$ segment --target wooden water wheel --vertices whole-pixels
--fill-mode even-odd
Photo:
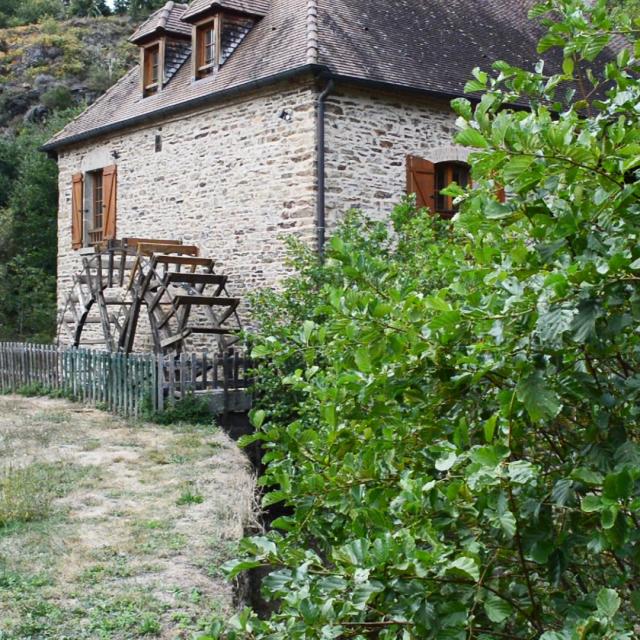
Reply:
[[[201,256],[197,247],[185,245],[181,242],[127,238],[120,241],[112,241],[81,252],[82,268],[75,276],[59,318],[59,336],[65,335],[74,347],[98,345],[111,352],[131,353],[134,349],[142,319],[155,352],[167,356],[176,355],[183,352],[187,338],[198,335],[200,348],[212,343],[224,354],[240,340],[241,323],[237,311],[240,299],[229,297],[226,291],[228,276],[215,273],[213,259]]]

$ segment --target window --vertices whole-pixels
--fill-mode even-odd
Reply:
[[[113,165],[84,173],[77,173],[72,176],[72,216],[71,225],[72,247],[77,250],[85,246],[93,246],[116,238],[117,180],[117,165]]]
[[[88,224],[89,244],[93,245],[103,240],[104,230],[104,203],[103,180],[103,170],[98,170],[89,173],[91,193]]]
[[[417,207],[421,208],[425,207],[445,218],[452,218],[457,211],[457,207],[453,205],[453,198],[439,193],[453,182],[464,188],[470,184],[470,173],[469,166],[463,162],[454,161],[435,164],[428,160],[414,156],[407,156],[407,193],[415,194]]]
[[[158,44],[144,49],[144,78],[143,82],[144,94],[146,96],[154,94],[158,91],[160,82],[160,47]]]
[[[464,189],[470,184],[470,173],[468,164],[457,162],[444,162],[435,165],[435,211],[445,218],[450,218],[454,216],[457,211],[457,207],[453,203],[453,197],[442,195],[440,192],[454,182]]]
[[[216,57],[216,40],[215,21],[210,21],[198,27],[196,31],[196,78],[202,78],[212,74],[217,62]]]

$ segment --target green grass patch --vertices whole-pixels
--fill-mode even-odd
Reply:
[[[35,463],[21,468],[7,467],[0,472],[0,529],[14,524],[45,520],[51,516],[55,499],[66,496],[92,469],[60,462],[54,463]]]
[[[204,503],[204,498],[197,490],[193,482],[189,482],[185,484],[179,497],[176,502],[177,506],[182,506],[200,504]]]

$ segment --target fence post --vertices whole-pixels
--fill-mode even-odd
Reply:
[[[157,398],[156,396],[157,403],[155,409],[156,411],[161,412],[164,410],[164,384],[165,380],[164,375],[163,359],[161,354],[156,354],[156,361],[157,365],[156,367],[157,383],[156,387],[157,391]]]

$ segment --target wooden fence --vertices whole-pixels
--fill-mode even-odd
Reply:
[[[153,354],[139,354],[127,355],[79,349],[20,343],[0,343],[0,392],[6,393],[19,391],[45,394],[52,393],[71,398],[127,416],[139,416],[144,406],[155,412],[161,412],[170,404],[189,395],[212,397],[211,407],[218,412],[225,412],[240,407],[246,408],[250,402],[249,391],[251,384],[249,374],[251,366],[246,355],[238,352],[224,354],[192,353],[170,358]]]

